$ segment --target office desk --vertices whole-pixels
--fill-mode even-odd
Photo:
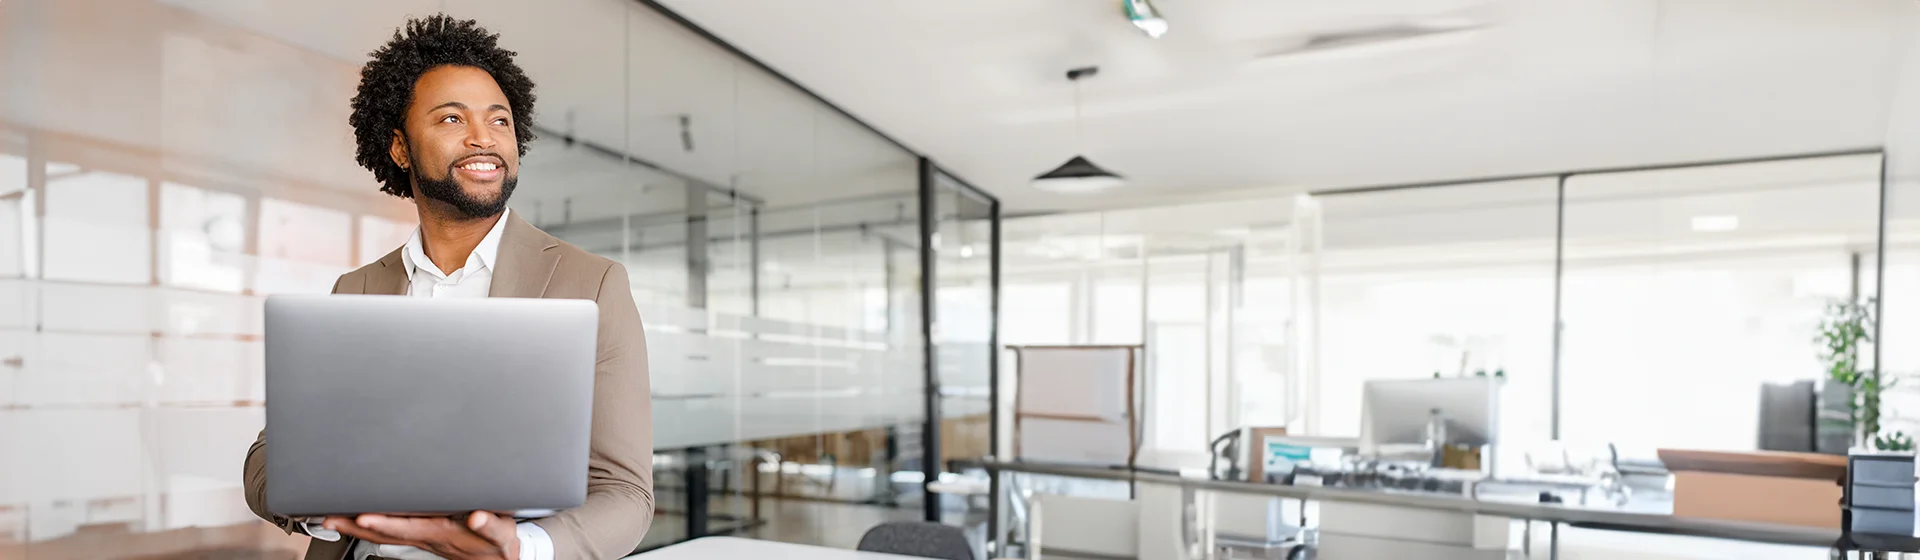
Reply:
[[[1006,472],[1155,484],[1208,491],[1330,502],[1343,502],[1483,515],[1552,523],[1549,545],[1557,548],[1557,528],[1559,524],[1592,529],[1704,537],[1801,546],[1834,547],[1841,536],[1840,530],[1672,516],[1668,514],[1552,504],[1475,499],[1458,495],[1329,487],[1299,486],[1187,478],[1149,471],[986,459],[977,463],[995,475]]]
[[[631,560],[880,560],[923,560],[908,556],[858,551],[854,550],[729,537],[705,537],[626,557]]]

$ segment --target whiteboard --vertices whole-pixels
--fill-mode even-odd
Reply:
[[[1130,424],[1125,422],[1099,422],[1027,417],[1019,420],[1018,439],[1019,459],[1029,460],[1108,465],[1131,465],[1133,444]]]
[[[1028,347],[1019,349],[1018,414],[1078,418],[1126,423],[1131,397],[1127,388],[1132,376],[1132,357],[1134,349],[1130,347]]]

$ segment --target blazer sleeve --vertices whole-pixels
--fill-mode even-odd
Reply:
[[[596,299],[599,309],[597,359],[593,395],[587,496],[584,505],[535,522],[552,537],[556,559],[610,559],[626,556],[637,548],[651,525],[655,503],[652,480],[653,440],[650,387],[645,336],[625,268],[616,262],[603,274]]]
[[[244,459],[244,488],[247,505],[259,517],[289,533],[297,532],[305,534],[304,525],[301,521],[275,514],[267,510],[265,504],[266,475],[264,450],[266,445],[265,429],[263,429],[249,448]],[[332,290],[335,294],[341,293],[350,275],[342,275],[336,282]]]

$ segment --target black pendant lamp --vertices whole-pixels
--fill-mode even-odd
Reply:
[[[1095,164],[1082,155],[1075,155],[1063,164],[1034,178],[1032,184],[1036,189],[1061,193],[1089,193],[1102,191],[1119,186],[1124,183],[1124,178]],[[1080,129],[1081,114],[1080,110],[1079,79],[1097,74],[1098,67],[1084,67],[1068,70],[1067,77],[1074,85],[1075,128],[1076,144],[1084,145]]]

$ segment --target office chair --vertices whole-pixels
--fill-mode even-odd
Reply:
[[[929,522],[891,522],[875,526],[864,534],[856,548],[861,551],[887,553],[946,560],[975,560],[975,556],[964,532],[960,528]]]

